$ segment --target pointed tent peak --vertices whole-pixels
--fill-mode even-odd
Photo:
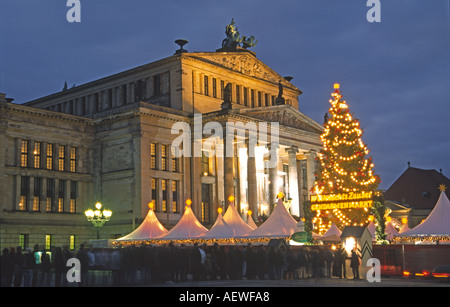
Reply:
[[[323,234],[322,239],[322,240],[327,241],[340,241],[340,237],[342,233],[342,231],[334,224],[336,223],[332,223],[332,224],[328,230]]]
[[[181,239],[189,239],[201,236],[209,230],[203,226],[198,220],[195,215],[190,205],[185,206],[185,211],[183,215],[176,225],[165,235],[158,238],[162,240]]]
[[[276,205],[266,221],[256,229],[249,233],[247,237],[285,237],[290,236],[294,233],[300,231],[296,224],[298,223],[291,215],[288,211],[282,200],[283,199],[278,199],[277,205]]]
[[[148,203],[148,206],[149,210],[154,210],[155,206],[155,202],[153,199],[152,201]]]
[[[399,236],[409,237],[408,236],[414,237],[421,236],[450,236],[450,225],[448,222],[450,219],[450,201],[446,195],[445,191],[441,191],[439,198],[435,206],[431,212],[428,216],[422,223],[411,229],[407,231],[400,233]]]
[[[401,234],[409,230],[410,230],[410,229],[407,223],[406,223],[400,228],[399,233],[400,234]]]
[[[144,240],[153,239],[164,235],[168,233],[167,229],[161,224],[153,210],[153,208],[149,208],[149,210],[144,220],[139,227],[129,234],[125,236],[118,239],[116,239],[120,241],[125,240]]]

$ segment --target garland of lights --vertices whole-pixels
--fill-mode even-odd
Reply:
[[[380,181],[379,177],[373,171],[374,165],[371,157],[365,158],[369,151],[366,145],[362,142],[361,137],[363,133],[358,120],[353,118],[346,101],[341,100],[342,96],[339,90],[339,84],[334,84],[335,91],[331,94],[329,114],[332,115],[324,122],[324,131],[321,137],[323,145],[323,149],[318,155],[318,170],[316,173],[316,178],[312,192],[317,195],[355,192],[366,191],[375,191]],[[339,226],[342,227],[353,225],[363,226],[370,222],[371,218],[369,208],[343,210],[339,209],[327,210],[317,210],[316,215],[313,219],[314,230],[322,235],[331,225],[333,221]]]

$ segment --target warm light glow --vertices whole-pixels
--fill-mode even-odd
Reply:
[[[154,202],[155,202],[153,199],[152,201],[148,203],[148,206],[150,210],[154,210]]]
[[[90,218],[94,216],[94,211],[91,209],[90,209],[86,211],[85,212],[86,217],[89,217]]]
[[[185,203],[186,203],[187,206],[191,206],[192,202],[192,200],[191,199],[187,199]]]
[[[102,205],[100,202],[98,202],[95,204],[95,208],[99,210],[101,209]]]
[[[204,171],[203,176],[208,176],[208,174],[209,173],[205,172]]]
[[[220,206],[217,210],[217,211],[220,215],[223,211],[223,210]]]
[[[252,215],[252,210],[247,210],[247,214],[250,215]]]
[[[232,202],[236,199],[235,198],[232,194],[231,197],[230,195],[228,199],[231,203]]]
[[[277,195],[278,198],[280,199],[284,198],[284,196],[283,192],[280,191]]]
[[[340,88],[340,84],[339,83],[335,83],[334,85],[334,89],[339,89]]]
[[[407,218],[403,217],[401,220],[402,224],[407,224],[408,220]]]
[[[350,255],[352,250],[356,247],[356,242],[355,238],[351,237],[348,237],[344,242],[344,248],[346,251],[348,255]]]

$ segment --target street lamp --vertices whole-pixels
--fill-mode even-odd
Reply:
[[[103,205],[99,202],[98,201],[95,205],[96,210],[89,209],[85,211],[85,215],[86,215],[88,221],[92,222],[93,226],[97,229],[97,239],[99,239],[100,238],[99,229],[101,227],[108,221],[109,221],[112,214],[112,211],[105,209],[101,210],[102,206]]]

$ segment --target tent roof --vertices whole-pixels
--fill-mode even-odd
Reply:
[[[342,232],[333,222],[329,229],[325,232],[321,238],[324,241],[341,241],[340,236],[342,233]]]
[[[221,219],[218,218],[215,223],[208,232],[203,235],[202,238],[229,238],[241,236],[244,236],[249,233],[252,229],[241,217],[233,204],[230,204],[227,209],[227,210]]]
[[[250,232],[246,237],[283,237],[290,236],[294,233],[301,230],[297,227],[297,222],[289,213],[281,199],[279,199],[277,204],[271,214],[265,222],[256,229]]]
[[[390,240],[395,236],[399,234],[400,233],[396,230],[391,222],[387,222],[389,223],[386,223],[385,233],[387,234],[387,239]]]
[[[450,202],[447,196],[443,190],[441,193],[436,205],[428,217],[420,224],[413,228],[409,230],[399,234],[399,236],[439,236],[443,235],[446,236],[450,236]]]
[[[400,234],[409,230],[411,229],[409,228],[407,223],[403,225],[399,231]]]
[[[247,223],[252,229],[253,230],[257,228],[259,227],[255,224],[255,223],[251,215],[249,215],[248,218]]]
[[[202,235],[208,231],[198,220],[193,212],[191,206],[186,206],[185,211],[183,215],[177,224],[165,235],[157,238],[163,240],[189,239],[198,237]]]
[[[365,230],[367,229],[367,230],[370,236],[371,235],[369,231],[366,227],[362,226],[346,226],[342,232],[340,237],[342,238],[351,237],[360,238],[362,237]]]
[[[146,217],[139,227],[129,234],[125,236],[116,240],[141,240],[152,239],[164,235],[168,232],[166,228],[160,223],[156,215],[152,209],[149,209],[148,213],[147,213]]]

